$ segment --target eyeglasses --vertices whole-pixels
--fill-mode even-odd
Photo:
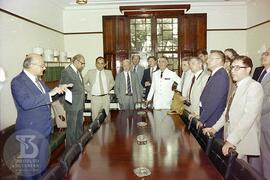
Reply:
[[[239,71],[241,68],[248,68],[250,67],[236,65],[234,66],[230,66],[231,68],[231,70]]]
[[[46,67],[45,64],[39,65],[41,64],[30,63],[33,65],[39,66],[41,68],[45,68]]]
[[[84,63],[79,60],[77,60],[81,65],[85,65],[85,63]]]

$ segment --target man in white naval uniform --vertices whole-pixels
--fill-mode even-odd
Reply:
[[[174,93],[173,89],[172,91],[172,86],[175,81],[178,85],[177,86],[177,90],[180,91],[181,89],[181,79],[176,73],[172,71],[167,68],[168,62],[168,58],[163,56],[159,58],[158,63],[160,69],[157,71],[153,73],[152,82],[152,84],[149,93],[147,97],[147,103],[153,99],[153,105],[154,109],[170,109],[170,107]]]

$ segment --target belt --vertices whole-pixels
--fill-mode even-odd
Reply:
[[[132,93],[128,94],[128,93],[124,95],[129,96],[133,96],[133,94]]]
[[[94,96],[99,97],[109,95],[107,94],[104,94],[100,95],[91,95]]]

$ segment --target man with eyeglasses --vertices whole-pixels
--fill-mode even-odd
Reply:
[[[234,91],[231,96],[227,106],[221,117],[212,127],[203,129],[204,133],[211,133],[215,134],[217,132],[223,127],[225,128],[224,135],[225,143],[222,148],[223,155],[228,155],[230,148],[235,149],[238,153],[238,158],[242,159],[248,162],[254,167],[253,161],[260,155],[260,117],[262,108],[263,96],[263,90],[261,85],[257,82],[251,78],[250,74],[253,66],[252,61],[249,57],[245,56],[238,56],[233,62],[231,66],[231,72],[233,80],[236,82],[236,87]]]
[[[107,115],[109,113],[110,101],[110,97],[109,93],[111,89],[112,89],[114,85],[114,81],[113,77],[112,72],[111,70],[106,70],[104,69],[106,65],[105,60],[103,57],[97,57],[96,60],[96,69],[88,70],[87,74],[84,77],[84,81],[85,89],[87,92],[87,98],[91,100],[92,120],[94,121],[96,118],[100,110],[105,109]]]
[[[34,137],[33,142],[34,143],[32,147],[37,147],[37,156],[32,159],[37,161],[29,161],[28,166],[22,167],[20,174],[25,179],[37,179],[46,168],[48,163],[48,146],[50,133],[52,132],[52,127],[51,106],[50,106],[55,95],[64,93],[67,88],[73,85],[61,85],[50,90],[40,78],[43,74],[44,70],[46,69],[43,58],[37,54],[28,54],[23,63],[23,71],[18,75],[12,79],[11,84],[11,90],[12,94],[16,107],[17,111],[16,128],[16,137],[21,135],[30,137]],[[28,154],[20,154],[22,161],[29,159],[25,156]],[[31,165],[37,167],[37,169],[33,168]],[[34,162],[38,162],[38,166],[36,163]],[[23,152],[23,149],[20,150]]]
[[[71,64],[64,69],[61,74],[60,84],[61,83],[67,83],[67,84],[71,83],[75,86],[71,89],[72,95],[72,103],[71,103],[67,101],[63,101],[65,111],[66,111],[67,124],[66,137],[66,149],[70,148],[75,142],[77,142],[83,133],[83,116],[85,97],[85,91],[83,79],[81,73],[85,65],[85,58],[80,54],[76,54],[72,59],[72,60]]]

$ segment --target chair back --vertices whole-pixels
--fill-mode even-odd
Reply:
[[[203,134],[202,128],[199,128],[197,136],[197,138],[196,138],[201,147],[205,152],[208,155],[211,149],[212,144],[214,139],[214,136],[209,134]]]
[[[252,180],[266,180],[266,178],[265,178],[261,175],[252,167],[246,162],[245,161],[241,159],[237,159],[233,165],[232,169],[231,174],[230,174],[228,179],[233,180]]]
[[[73,144],[71,148],[67,150],[67,151],[62,159],[60,160],[60,164],[63,170],[67,173],[70,168],[76,159],[77,159],[81,152],[81,148],[79,144],[77,143],[75,144]]]
[[[81,136],[81,138],[79,140],[78,144],[80,145],[81,151],[81,153],[88,142],[93,136],[93,134],[91,132],[87,131]]]
[[[184,110],[182,116],[181,114],[181,119],[182,119],[186,126],[188,126],[190,122],[189,120],[189,116],[190,112],[188,110]]]
[[[100,127],[100,122],[98,120],[94,120],[90,125],[89,130],[90,133],[95,134]]]
[[[210,148],[208,156],[217,169],[223,176],[225,180],[229,179],[229,175],[231,174],[232,167],[238,155],[238,154],[235,150],[231,149],[229,150],[229,154],[228,156],[224,156],[222,152],[222,148],[224,143],[219,139],[214,139]]]
[[[42,179],[40,180],[56,180],[63,179],[63,177],[64,177],[66,173],[63,169],[63,167],[62,169],[59,163],[57,165],[48,170],[46,174],[40,178]]]
[[[98,114],[95,120],[98,120],[100,124],[101,125],[104,121],[106,119],[107,115],[105,111],[105,109],[102,109]]]

